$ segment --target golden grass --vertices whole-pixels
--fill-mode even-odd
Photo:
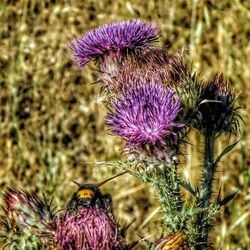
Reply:
[[[0,11],[0,65],[1,69],[0,80],[0,183],[2,190],[7,186],[20,187],[40,193],[44,192],[49,197],[55,196],[55,202],[60,208],[64,207],[75,188],[72,179],[81,182],[96,182],[112,176],[115,171],[108,166],[96,163],[120,158],[121,141],[111,136],[104,123],[105,110],[98,102],[99,89],[97,85],[91,83],[96,79],[89,67],[81,71],[73,65],[65,54],[69,53],[67,46],[74,37],[78,37],[88,30],[101,24],[133,18],[156,21],[160,25],[162,32],[160,44],[168,47],[171,52],[185,48],[188,59],[193,62],[193,67],[207,76],[216,71],[222,72],[233,84],[238,93],[241,91],[239,102],[245,122],[242,126],[241,140],[236,149],[221,162],[216,183],[222,186],[223,195],[239,190],[235,200],[222,209],[213,227],[211,237],[217,248],[226,249],[247,249],[250,244],[249,232],[250,222],[250,174],[249,170],[250,132],[248,127],[250,106],[248,105],[250,89],[250,5],[248,1],[232,0],[211,1],[163,0],[159,1],[145,0],[124,1],[120,0],[82,0],[52,1],[24,0],[14,1],[2,0]],[[156,238],[160,235],[158,204],[153,191],[129,175],[106,185],[104,190],[113,194],[116,216],[129,221],[136,219],[129,233],[129,239],[137,239],[137,233],[146,236],[152,235],[150,241]],[[191,137],[193,145],[186,149],[191,155],[186,158],[186,168],[192,173],[191,179],[194,184],[199,180],[202,144],[201,138],[195,132]],[[228,142],[228,138],[224,138],[218,146],[218,153]],[[232,143],[237,138],[231,138]]]

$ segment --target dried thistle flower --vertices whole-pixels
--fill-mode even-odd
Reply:
[[[224,81],[223,75],[215,75],[204,84],[201,87],[200,94],[197,103],[197,110],[195,118],[197,121],[195,126],[202,131],[209,133],[214,132],[218,133],[223,132],[228,132],[237,133],[239,125],[238,123],[237,116],[238,116],[237,111],[234,106],[235,100],[235,96],[228,82]]]
[[[58,219],[56,223],[57,227],[54,238],[54,242],[57,249],[64,250],[72,249],[79,250],[104,250],[123,249],[127,249],[126,246],[125,240],[119,232],[119,228],[115,221],[111,218],[108,215],[104,209],[92,208],[82,208],[74,214],[66,213],[63,219]]]
[[[179,71],[182,66],[180,58],[176,55],[172,55],[167,53],[167,51],[158,47],[147,50],[142,54],[132,58],[119,72],[117,77],[119,82],[120,78],[124,83],[124,79],[129,76],[134,79],[143,78],[148,80],[146,81],[156,81],[156,80],[162,84],[169,86],[173,84],[177,84],[181,81]]]
[[[132,83],[138,80],[148,82],[158,82],[163,85],[167,87],[173,87],[180,83],[182,74],[178,74],[184,66],[181,61],[179,56],[175,55],[168,54],[167,51],[159,47],[155,47],[148,49],[144,50],[141,54],[133,56],[129,58],[124,63],[119,69],[115,77],[111,77],[110,75],[105,72],[101,73],[100,76],[103,85],[115,92],[118,93],[125,89],[132,87],[127,84]]]
[[[93,30],[91,30],[79,39],[74,40],[69,47],[73,52],[73,59],[78,66],[81,67],[85,66],[91,59],[101,59],[103,67],[110,68],[108,72],[113,71],[112,67],[115,67],[116,64],[121,62],[123,56],[131,52],[135,53],[150,47],[152,42],[156,41],[158,37],[157,34],[160,31],[156,24],[147,24],[146,22],[139,20],[134,20],[132,21],[124,21],[101,26]]]
[[[113,134],[118,135],[127,141],[126,147],[133,150],[146,151],[155,154],[161,151],[169,145],[168,141],[171,137],[171,141],[176,141],[177,135],[176,130],[184,126],[176,121],[176,118],[180,109],[181,104],[180,99],[176,99],[174,91],[165,89],[164,87],[156,84],[142,84],[139,82],[131,88],[123,92],[122,96],[113,101],[111,105],[114,111],[108,114],[107,123],[110,127]]]
[[[186,234],[182,231],[178,231],[168,235],[165,237],[163,237],[156,242],[155,245],[155,250],[189,250],[187,238]]]

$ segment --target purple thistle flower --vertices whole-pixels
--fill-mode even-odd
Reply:
[[[175,122],[177,116],[180,109],[181,102],[180,99],[176,100],[174,96],[174,91],[165,89],[164,87],[156,84],[142,84],[138,83],[137,86],[129,89],[122,94],[122,97],[113,102],[112,105],[114,109],[113,113],[108,113],[107,123],[111,128],[112,133],[120,136],[127,141],[128,148],[137,149],[144,148],[145,145],[156,146],[163,146],[167,144],[167,137],[176,137],[176,128],[184,127],[183,125]]]
[[[121,249],[125,249],[126,244],[124,238],[120,234],[118,225],[110,218],[104,209],[90,208],[83,208],[78,210],[76,214],[71,214],[67,213],[63,219],[57,219],[57,229],[55,233],[54,239],[55,245],[58,247],[55,249],[66,250],[72,249],[77,250],[104,250]]]
[[[157,34],[159,30],[156,24],[147,24],[146,22],[139,20],[135,20],[131,21],[124,21],[101,26],[93,30],[91,30],[79,39],[74,40],[69,48],[74,52],[73,59],[78,66],[81,67],[85,66],[92,58],[95,59],[100,58],[105,61],[105,56],[109,56],[114,54],[116,59],[114,59],[114,63],[120,62],[120,56],[132,51],[137,52],[150,47],[151,43],[157,40]],[[111,64],[110,63],[110,58],[109,58],[107,63]]]

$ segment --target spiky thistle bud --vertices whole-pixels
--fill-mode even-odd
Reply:
[[[42,248],[43,245],[42,240],[42,235],[46,235],[51,234],[52,227],[51,223],[54,215],[53,210],[52,211],[50,205],[40,199],[40,198],[33,193],[30,193],[26,191],[8,188],[4,195],[3,204],[4,215],[1,216],[1,222],[2,236],[4,237],[6,245],[12,245],[18,246],[22,245],[25,240],[28,246],[33,247],[38,245]]]
[[[182,231],[178,231],[168,235],[165,237],[163,237],[156,242],[155,245],[155,250],[189,250],[187,238],[186,234]]]
[[[209,133],[216,132],[214,133],[228,132],[237,133],[239,124],[237,118],[237,110],[234,106],[235,102],[235,96],[228,82],[224,81],[223,75],[215,75],[206,82],[201,86],[200,94],[197,103],[197,111],[195,115],[196,122],[195,126],[202,131]]]
[[[65,250],[71,249],[80,250],[105,250],[122,249],[126,249],[126,245],[125,240],[120,233],[118,224],[109,216],[104,209],[92,208],[82,208],[73,214],[67,213],[62,219],[58,219],[56,223],[57,224],[55,233],[54,237],[54,241],[56,249]]]
[[[13,225],[26,226],[37,226],[37,222],[45,222],[51,220],[53,216],[53,213],[50,207],[50,205],[40,199],[36,194],[21,190],[14,189],[9,187],[4,196],[4,200],[5,208],[4,206],[5,215],[13,221]]]

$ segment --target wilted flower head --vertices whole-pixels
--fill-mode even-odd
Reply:
[[[156,24],[147,24],[146,22],[139,20],[132,21],[124,21],[101,26],[93,30],[91,30],[79,39],[74,40],[70,46],[70,49],[74,52],[73,59],[79,67],[83,67],[92,59],[101,59],[104,63],[106,67],[111,67],[112,63],[116,63],[122,61],[120,57],[125,55],[131,52],[137,52],[150,47],[151,43],[157,40],[157,34],[159,30]]]
[[[163,237],[156,242],[155,245],[155,250],[187,250],[189,249],[188,244],[187,237],[185,233],[181,231],[177,231],[168,235],[165,237]]]
[[[108,114],[107,123],[110,127],[113,134],[121,136],[127,143],[127,147],[133,150],[141,150],[146,148],[147,146],[155,148],[166,146],[168,138],[175,138],[177,135],[175,130],[183,126],[175,121],[181,106],[180,99],[176,100],[174,95],[174,91],[165,89],[164,87],[156,84],[142,84],[138,83],[138,84],[124,92],[122,96],[112,103],[114,111]]]
[[[106,250],[121,249],[125,249],[126,244],[124,239],[120,234],[118,225],[116,224],[114,220],[110,218],[104,209],[92,208],[82,208],[75,214],[71,214],[67,213],[63,219],[57,221],[57,228],[55,234],[54,241],[57,249],[64,250],[74,249],[75,250]]]
[[[120,88],[123,88],[127,79],[131,78],[135,80],[138,79],[145,79],[149,82],[158,81],[167,86],[171,86],[179,84],[182,75],[180,73],[183,69],[184,66],[181,61],[179,57],[180,56],[168,54],[164,49],[158,47],[154,47],[156,48],[149,49],[137,56],[131,58],[131,60],[124,65],[120,70],[117,75],[117,79],[118,85],[120,82]]]
[[[158,47],[153,47],[145,50],[141,53],[137,55],[132,56],[124,62],[124,63],[119,69],[113,76],[109,73],[105,72],[98,72],[98,73],[102,87],[106,90],[105,92],[106,96],[112,97],[115,95],[120,95],[120,93],[130,88],[135,86],[139,82],[142,84],[149,83],[153,83],[162,85],[166,88],[171,88],[175,89],[179,85],[181,84],[183,73],[183,68],[185,67],[180,58],[177,54],[175,55],[168,54],[167,51],[162,48]]]
[[[198,100],[196,118],[197,120],[196,127],[204,131],[217,132],[231,132],[236,133],[238,130],[238,120],[235,118],[238,116],[236,110],[234,106],[235,100],[235,96],[227,82],[225,82],[222,75],[216,75],[208,80],[201,88],[200,94]]]

